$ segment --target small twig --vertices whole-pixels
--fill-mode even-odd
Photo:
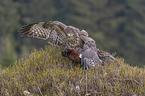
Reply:
[[[41,95],[42,96],[43,96],[43,95],[38,85],[38,89]]]
[[[86,94],[88,94],[87,91],[88,90],[87,87],[87,73],[88,67],[87,65],[86,74]]]
[[[123,80],[115,78],[114,79],[114,80],[125,81],[132,81],[133,83],[133,81],[140,85],[143,85],[134,79],[121,79]]]
[[[137,84],[141,85],[139,82],[134,79],[134,80]]]

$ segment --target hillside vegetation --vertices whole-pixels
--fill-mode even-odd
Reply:
[[[39,51],[35,50],[29,55],[31,56],[16,61],[15,65],[11,67],[9,67],[0,71],[0,95],[3,96],[24,96],[22,95],[29,96],[76,96],[74,95],[81,96],[90,96],[88,95],[95,96],[95,95],[102,96],[141,96],[145,95],[145,69],[136,67],[133,67],[128,64],[125,63],[124,59],[118,58],[116,59],[115,63],[106,64],[102,66],[97,65],[96,67],[85,70],[83,68],[80,64],[75,63],[65,57],[63,57],[62,58],[60,49],[53,46],[47,46],[44,50],[42,49]]]

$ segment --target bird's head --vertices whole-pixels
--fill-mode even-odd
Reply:
[[[78,37],[79,37],[78,33],[80,30],[72,26],[68,26],[65,30],[66,35],[67,33],[67,38],[70,39],[74,39]]]
[[[65,32],[70,46],[74,47],[78,45],[79,45],[80,40],[79,33],[80,30],[72,26],[69,26],[64,30]]]

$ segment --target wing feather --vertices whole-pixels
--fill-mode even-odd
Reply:
[[[102,61],[99,57],[97,53],[97,50],[95,42],[92,38],[84,35],[82,35],[81,38],[84,42],[83,48],[84,52],[83,50],[82,55],[81,64],[85,63],[84,64],[84,67],[89,66],[93,66],[102,64]]]
[[[83,67],[90,66],[94,66],[98,64],[102,64],[102,61],[98,56],[96,51],[91,49],[92,48],[90,48],[86,50],[82,53],[82,57],[81,64],[85,63],[87,63],[83,65],[86,65]]]
[[[44,39],[45,41],[47,38],[49,43],[58,44],[62,44],[64,40],[67,41],[65,40],[66,38],[66,33],[64,31],[64,27],[65,29],[66,25],[60,22],[56,21],[49,21],[47,22],[42,22],[29,24],[21,27],[20,31],[19,29],[19,33],[22,37],[25,36],[32,37],[40,39]]]

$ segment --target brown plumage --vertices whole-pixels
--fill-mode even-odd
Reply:
[[[74,61],[80,63],[81,59],[79,56],[80,54],[76,51],[73,49],[67,49],[61,53],[63,54],[61,55],[65,56]]]

